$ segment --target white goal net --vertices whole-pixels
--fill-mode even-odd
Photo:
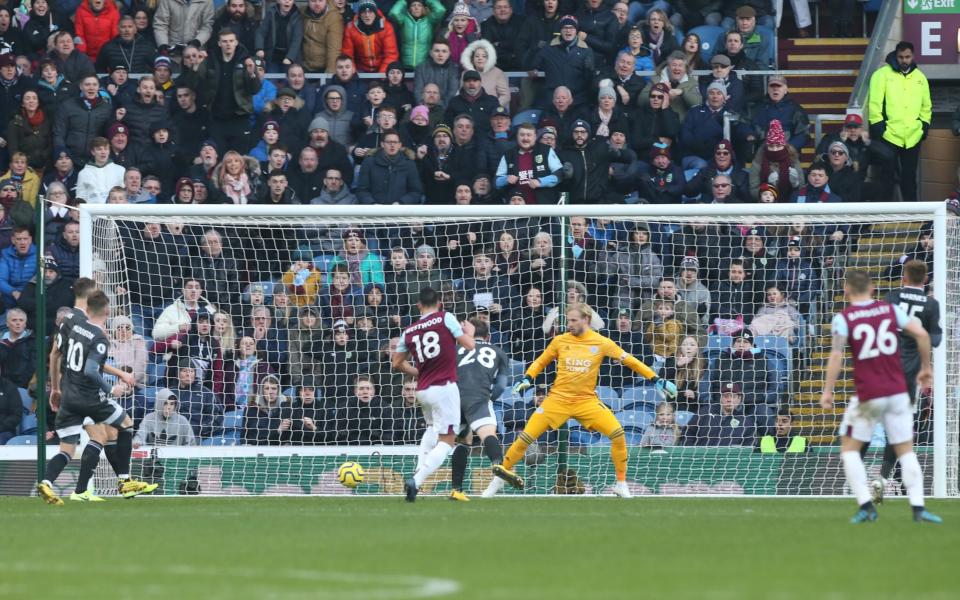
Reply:
[[[587,302],[598,314],[593,327],[679,386],[677,402],[667,403],[647,382],[615,363],[603,367],[596,392],[624,426],[629,446],[628,482],[637,494],[837,495],[847,492],[836,448],[839,420],[854,390],[849,365],[842,374],[834,410],[818,407],[830,342],[830,317],[843,306],[842,277],[847,267],[868,269],[881,296],[898,286],[904,260],[925,260],[943,311],[944,342],[935,354],[936,385],[920,397],[915,437],[931,494],[956,495],[959,385],[953,374],[960,367],[958,221],[933,204],[841,206],[749,205],[538,207],[295,207],[271,215],[266,207],[84,207],[82,266],[114,300],[111,361],[136,375],[138,387],[121,400],[137,422],[135,471],[162,484],[162,493],[262,494],[397,493],[412,471],[425,424],[413,394],[416,384],[390,368],[390,354],[403,327],[417,318],[416,295],[423,285],[440,290],[445,311],[489,322],[490,340],[509,354],[511,385],[564,324],[562,305],[575,300]],[[609,441],[573,422],[538,439],[518,468],[528,481],[527,494],[601,494],[614,479]],[[549,369],[523,397],[508,390],[492,400],[504,449],[517,437],[551,385]],[[366,480],[355,492],[336,483],[337,466],[346,459],[361,462]],[[478,493],[490,479],[488,464],[475,447],[467,477],[467,492]],[[880,428],[867,455],[868,471],[878,470],[885,441]],[[448,492],[450,469],[443,468],[427,484],[428,491]]]

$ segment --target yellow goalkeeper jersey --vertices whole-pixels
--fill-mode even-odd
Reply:
[[[634,357],[628,354],[610,339],[592,330],[588,329],[583,335],[577,337],[570,333],[565,333],[554,338],[544,352],[527,368],[526,375],[533,379],[538,375],[553,361],[557,361],[557,374],[549,393],[550,397],[566,402],[597,401],[596,389],[598,375],[601,364],[605,357],[615,360],[648,379],[654,378],[655,374],[650,368]]]

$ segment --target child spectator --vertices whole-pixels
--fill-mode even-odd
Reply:
[[[178,399],[175,392],[167,388],[163,388],[156,393],[156,410],[146,415],[141,424],[134,438],[133,444],[135,448],[145,445],[152,446],[191,446],[197,443],[194,433],[189,421],[178,412]]]
[[[787,244],[786,257],[777,262],[776,280],[786,294],[788,299],[796,303],[802,314],[808,314],[811,309],[811,304],[818,296],[820,281],[816,274],[812,260],[804,257],[801,238],[793,236]]]
[[[330,277],[330,282],[320,296],[319,304],[325,325],[329,326],[341,319],[353,319],[355,309],[363,304],[362,288],[358,285],[351,283],[348,269],[346,264],[339,264],[333,268]]]
[[[646,341],[651,347],[655,355],[665,358],[675,356],[679,342],[679,336],[684,332],[684,326],[675,318],[674,304],[672,300],[659,298],[653,302],[654,310],[653,321],[646,327]]]
[[[656,420],[646,428],[640,442],[640,447],[657,448],[673,447],[679,444],[680,438],[680,430],[676,423],[675,408],[671,402],[665,401],[659,404],[656,409]]]
[[[256,393],[247,406],[244,412],[244,421],[243,440],[246,445],[278,445],[289,440],[292,421],[284,410],[289,400],[281,393],[279,379],[273,375],[267,375],[259,382]]]
[[[320,289],[322,273],[314,266],[312,253],[305,250],[300,250],[293,253],[293,261],[291,266],[282,277],[282,281],[294,305],[299,307],[315,303]]]
[[[695,413],[699,412],[699,400],[698,396],[701,378],[705,367],[705,361],[700,352],[700,344],[696,336],[686,336],[680,343],[677,353],[672,357],[668,358],[664,366],[663,377],[675,382],[679,391],[676,400],[677,408]]]

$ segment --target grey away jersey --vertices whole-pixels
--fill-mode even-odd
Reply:
[[[915,317],[919,319],[923,327],[931,337],[931,344],[934,348],[940,344],[942,337],[942,331],[940,325],[940,308],[937,300],[926,295],[922,288],[905,287],[888,292],[885,300],[901,309],[910,317]],[[900,349],[904,370],[910,372],[919,369],[920,361],[916,343],[913,338],[907,335],[901,334],[900,339]]]
[[[499,374],[509,376],[510,368],[510,360],[501,348],[484,341],[477,340],[475,349],[469,351],[462,347],[458,347],[457,377],[461,398],[464,402],[468,400],[486,402],[490,401],[492,388]]]
[[[88,359],[93,359],[101,370],[107,359],[110,343],[103,330],[89,322],[82,312],[74,310],[63,320],[56,342],[61,352],[61,391],[64,403],[70,404],[100,402],[101,398],[101,387],[84,374],[84,368]]]

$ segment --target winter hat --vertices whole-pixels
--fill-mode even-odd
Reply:
[[[154,69],[161,67],[165,67],[168,69],[172,69],[172,62],[170,58],[166,56],[159,56],[154,59],[153,66]]]
[[[54,270],[59,272],[59,266],[55,258],[51,255],[44,255],[44,269],[49,270]]]
[[[365,10],[377,11],[377,7],[376,3],[372,0],[362,0],[358,3],[357,12],[359,13]]]
[[[576,129],[581,128],[585,129],[588,135],[590,135],[592,131],[589,123],[582,119],[577,119],[573,124],[570,130],[571,132]]]
[[[201,144],[200,148],[201,150],[206,147],[211,147],[216,152],[218,152],[218,147],[215,141],[211,139],[207,139]]]
[[[324,117],[320,116],[316,116],[311,122],[309,126],[309,131],[318,130],[318,129],[328,131],[329,133],[330,127],[328,121]]]
[[[161,130],[165,130],[169,133],[170,129],[169,125],[163,121],[158,120],[152,123],[149,128],[149,132],[151,136],[155,133]]]
[[[650,157],[651,161],[655,158],[659,156],[664,156],[670,159],[670,151],[669,147],[661,145],[652,145],[650,152]]]
[[[608,97],[616,99],[616,93],[613,87],[605,86],[599,89],[598,96],[598,100]]]
[[[468,6],[464,3],[458,2],[453,8],[451,15],[451,20],[459,16],[468,17],[472,17]]]
[[[663,82],[659,82],[652,87],[652,91],[661,93],[665,95],[669,95],[671,89],[669,85]]]
[[[849,150],[847,146],[841,141],[835,141],[829,145],[828,152],[832,152],[836,148],[840,150],[849,157]]]
[[[126,326],[132,328],[133,326],[132,320],[128,317],[124,315],[120,315],[113,318],[111,322],[113,328],[117,328],[121,326]]]
[[[770,122],[766,137],[766,146],[775,145],[786,145],[786,137],[781,122],[775,119]]]
[[[768,183],[762,183],[759,187],[758,195],[764,192],[769,192],[773,194],[775,201],[779,199],[779,191],[777,187],[773,186]]]
[[[296,99],[298,96],[296,91],[289,87],[283,87],[278,90],[276,97],[278,98],[286,96]]]
[[[399,61],[394,61],[389,63],[387,67],[386,73],[395,70],[399,70],[403,74],[404,70],[403,64]],[[412,2],[408,3],[408,5],[413,3]],[[420,0],[413,0],[418,1]]]
[[[6,52],[0,55],[0,67],[12,66],[16,66],[16,55],[12,52]]]
[[[193,183],[191,179],[187,177],[182,177],[177,180],[175,187],[175,193],[178,195],[181,189],[185,187],[193,191]]]
[[[276,131],[279,135],[280,131],[279,124],[274,120],[269,120],[265,122],[261,130],[261,135],[268,131]]]
[[[418,257],[423,254],[426,254],[430,256],[435,258],[436,254],[432,246],[425,244],[423,244],[416,248],[416,256]]]
[[[557,135],[557,130],[555,127],[547,125],[537,130],[537,139],[539,140],[543,135],[548,134],[553,135],[555,139]]]
[[[124,123],[120,122],[114,122],[108,127],[107,132],[107,139],[112,140],[115,135],[120,134],[129,134],[128,128]]]
[[[578,30],[579,30],[579,23],[576,17],[572,15],[565,15],[560,18],[559,25],[561,29],[565,26],[572,26]]]
[[[707,90],[708,94],[711,90],[717,90],[721,92],[726,98],[727,94],[727,90],[725,85],[719,81],[715,80],[707,86]]]
[[[429,109],[424,105],[416,105],[411,111],[410,115],[411,119],[419,115],[425,118],[429,119]]]
[[[787,246],[790,247],[801,247],[802,245],[802,241],[800,237],[796,236],[793,236],[788,242]]]
[[[733,158],[734,152],[731,141],[725,139],[721,139],[717,144],[714,150],[714,154],[720,151],[725,151],[730,153]]]
[[[432,137],[436,137],[438,134],[443,133],[452,138],[453,136],[450,127],[445,124],[441,123],[434,128],[432,133]]]

